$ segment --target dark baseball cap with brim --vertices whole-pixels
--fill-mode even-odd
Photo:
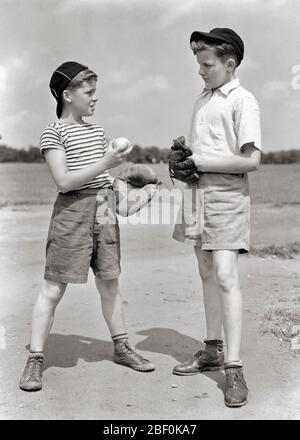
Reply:
[[[236,32],[229,28],[215,28],[208,32],[204,32],[194,31],[191,35],[190,39],[190,43],[199,41],[201,40],[206,41],[209,43],[227,43],[232,45],[236,54],[238,66],[240,64],[243,58],[244,54],[244,44],[240,36]]]
[[[64,63],[57,68],[52,75],[49,85],[52,94],[56,100],[57,104],[56,113],[59,119],[62,113],[63,105],[61,97],[62,92],[68,85],[72,80],[74,78],[82,71],[88,69],[88,67],[79,63],[73,61],[69,61]]]

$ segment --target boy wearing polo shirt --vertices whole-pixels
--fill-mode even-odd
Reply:
[[[57,101],[57,121],[49,125],[41,134],[41,152],[45,157],[53,179],[59,191],[52,213],[46,247],[46,261],[43,285],[35,304],[32,318],[30,352],[20,383],[20,389],[27,391],[36,391],[42,389],[42,369],[44,357],[44,346],[53,323],[56,307],[63,296],[68,283],[86,283],[90,265],[93,269],[96,285],[101,297],[102,311],[114,344],[114,362],[142,372],[154,371],[154,365],[133,350],[129,344],[124,322],[122,300],[118,285],[118,277],[120,273],[120,237],[111,177],[108,170],[117,166],[123,162],[132,147],[123,152],[106,145],[104,131],[99,125],[84,122],[83,118],[94,115],[96,100],[96,87],[97,75],[85,66],[76,62],[66,62],[57,68],[51,77],[50,86],[51,92]]]
[[[200,67],[199,72],[205,83],[205,88],[195,104],[191,126],[189,145],[193,152],[192,158],[199,173],[199,181],[194,184],[187,184],[187,188],[201,199],[200,208],[197,214],[198,223],[202,227],[192,236],[187,224],[179,222],[175,226],[173,238],[193,245],[202,282],[206,321],[206,332],[205,349],[199,351],[187,361],[174,367],[173,373],[179,375],[191,375],[206,371],[218,370],[224,367],[226,375],[225,404],[231,407],[246,405],[248,392],[243,372],[243,365],[240,355],[240,347],[242,328],[242,299],[238,277],[238,255],[249,251],[250,201],[247,173],[256,170],[260,164],[261,149],[259,108],[255,97],[241,86],[235,74],[236,67],[241,63],[244,53],[244,45],[242,39],[233,30],[226,28],[217,28],[208,32],[193,32],[190,39],[190,45]],[[225,363],[222,336],[223,326],[227,347],[227,357]]]

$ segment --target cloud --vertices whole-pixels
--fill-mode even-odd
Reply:
[[[255,61],[251,58],[247,56],[247,57],[244,58],[239,68],[238,72],[245,72],[258,70],[260,67],[259,63]]]
[[[134,99],[149,93],[162,92],[167,91],[170,87],[169,81],[167,79],[164,75],[157,73],[145,73],[146,67],[146,62],[142,61],[139,65],[135,64],[135,68],[131,69],[129,65],[123,65],[116,69],[109,69],[105,76],[104,81],[105,89],[110,91],[109,94],[115,98],[120,99]]]
[[[277,9],[282,7],[286,5],[287,1],[288,0],[267,0],[265,6],[271,9]],[[257,2],[258,4],[258,0],[256,0]],[[261,5],[261,0],[260,3]]]
[[[185,15],[190,15],[194,9],[199,9],[199,0],[193,0],[179,1],[165,0],[161,5],[164,10],[162,14],[157,23],[159,27],[167,27],[171,25],[179,19],[182,19]]]
[[[246,55],[236,74],[242,73],[242,84],[257,96],[266,114],[271,115],[267,122],[272,128],[267,135],[269,145],[280,144],[284,131],[294,132],[293,143],[300,134],[298,126],[291,120],[298,114],[300,88],[294,89],[290,83],[293,77],[298,88],[297,72],[291,73],[290,67],[300,62],[297,56],[300,49],[297,33],[298,0],[243,0],[95,0],[46,0],[41,8],[36,8],[37,0],[2,0],[4,14],[0,14],[1,32],[6,36],[1,57],[0,66],[0,132],[7,143],[20,146],[35,142],[42,128],[54,118],[55,103],[48,89],[49,80],[54,67],[69,59],[80,59],[99,74],[99,101],[105,103],[100,115],[110,131],[128,130],[128,136],[139,139],[141,143],[148,142],[153,134],[150,128],[153,123],[156,127],[155,135],[158,144],[163,144],[169,136],[169,127],[179,122],[182,128],[189,123],[186,113],[201,86],[192,54],[188,48],[188,36],[193,29],[208,30],[213,27],[223,26],[235,28],[245,39]],[[182,102],[177,109],[173,102]]]
[[[138,79],[136,82],[132,83],[127,87],[120,89],[113,94],[119,99],[133,99],[137,98],[137,99],[146,94],[158,92],[162,92],[167,91],[170,87],[168,80],[162,75],[158,74],[148,74],[143,77]]]
[[[261,95],[264,99],[268,100],[273,99],[284,99],[288,98],[293,90],[291,86],[291,82],[287,81],[277,80],[270,80],[264,84],[262,88]]]
[[[249,0],[242,2],[239,0],[216,0],[213,2],[210,0],[188,0],[184,1],[180,0],[165,0],[162,2],[158,0],[152,0],[155,6],[163,9],[160,17],[158,20],[157,25],[162,28],[167,27],[182,19],[187,16],[192,17],[194,13],[198,13],[203,10],[203,16],[207,11],[217,10],[222,7],[228,9],[228,8],[243,9],[251,7],[269,10],[276,10],[284,6],[287,2],[287,0],[266,0],[263,2],[260,0]]]
[[[6,86],[7,72],[5,67],[1,65],[0,66],[0,90],[5,90]]]
[[[24,53],[23,54],[13,55],[15,56],[12,55],[6,58],[0,67],[0,73],[3,77],[7,77],[11,78],[12,76],[16,76],[16,78],[19,74],[23,74],[29,66],[29,59],[28,54]]]
[[[105,75],[105,82],[106,86],[110,86],[111,87],[128,85],[128,84],[132,78],[132,73],[130,70],[129,66],[124,65],[120,65],[117,69],[109,69]],[[134,71],[136,75],[139,70],[136,65]]]
[[[25,127],[29,125],[32,119],[26,110],[21,110],[20,112],[16,112],[13,114],[5,114],[1,115],[0,124],[0,133],[3,134],[3,139],[4,143],[10,144],[10,139],[15,139],[16,126],[19,130],[24,131]],[[21,141],[17,146],[23,146]],[[14,148],[16,146],[15,142],[12,143]]]
[[[86,9],[92,6],[96,10],[102,10],[108,8],[116,7],[120,7],[125,9],[129,7],[136,7],[139,5],[147,4],[148,0],[59,0],[55,12],[59,14],[64,15],[75,10],[82,9]]]
[[[14,93],[17,81],[24,77],[24,75],[28,67],[28,60],[26,55],[17,55],[8,57],[0,66],[0,81],[1,99],[2,103],[0,111],[0,115],[3,111],[5,106],[11,100],[9,96]]]
[[[140,10],[151,14],[155,9],[157,12],[156,19],[152,25],[159,28],[166,28],[186,17],[192,17],[194,13],[201,11],[205,14],[208,10],[211,11],[220,8],[230,8],[243,9],[251,7],[269,10],[276,10],[284,6],[288,0],[266,0],[263,2],[260,0],[247,0],[243,2],[239,0],[216,0],[212,3],[211,0],[152,0],[149,8],[150,0],[64,0],[60,0],[54,10],[57,15],[65,15],[80,10],[85,11],[92,8],[96,12],[102,11],[117,10],[120,12],[128,10],[135,11]]]
[[[282,112],[284,107],[287,112],[292,111],[299,110],[300,106],[300,102],[299,97],[300,91],[293,88],[291,81],[275,80],[271,80],[264,84],[261,92],[261,96],[266,102],[277,101],[280,106]]]
[[[22,111],[14,113],[13,115],[8,115],[3,118],[1,120],[3,124],[7,128],[14,128],[15,130],[16,125],[23,121],[25,117],[27,117],[29,113],[25,110],[22,110]]]
[[[294,111],[292,110],[299,112],[300,108],[300,103],[299,96],[297,99],[296,96],[293,100],[289,100],[287,103],[287,107],[291,110]]]
[[[122,73],[122,72],[118,70],[119,71],[112,71],[108,72],[107,76],[108,78],[108,82],[117,85],[123,85],[127,83],[128,81],[127,71]]]

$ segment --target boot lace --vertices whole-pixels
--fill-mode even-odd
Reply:
[[[26,381],[35,381],[39,382],[41,380],[43,361],[43,357],[41,356],[36,356],[34,357],[29,357],[26,368],[26,373],[25,378],[26,376]]]
[[[135,351],[134,350],[129,344],[128,342],[125,342],[124,345],[125,346],[127,350],[134,359],[140,361],[145,361],[145,359]]]
[[[237,369],[232,369],[229,374],[228,377],[228,385],[234,389],[240,388],[239,387],[240,382],[246,389],[248,389],[245,381],[241,372],[237,371],[235,370]]]

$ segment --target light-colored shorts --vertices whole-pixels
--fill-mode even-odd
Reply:
[[[246,174],[201,173],[199,181],[195,184],[185,186],[182,205],[179,210],[173,235],[175,240],[196,246],[203,250],[237,250],[241,253],[245,253],[249,251],[250,241],[250,202],[248,178]]]
[[[112,188],[98,189],[91,188],[63,193],[59,193],[54,205],[49,227],[46,249],[46,260],[44,278],[51,281],[66,283],[86,283],[90,265],[95,275],[105,280],[117,279],[121,271],[120,264],[120,237],[119,226],[115,208],[115,196]]]

